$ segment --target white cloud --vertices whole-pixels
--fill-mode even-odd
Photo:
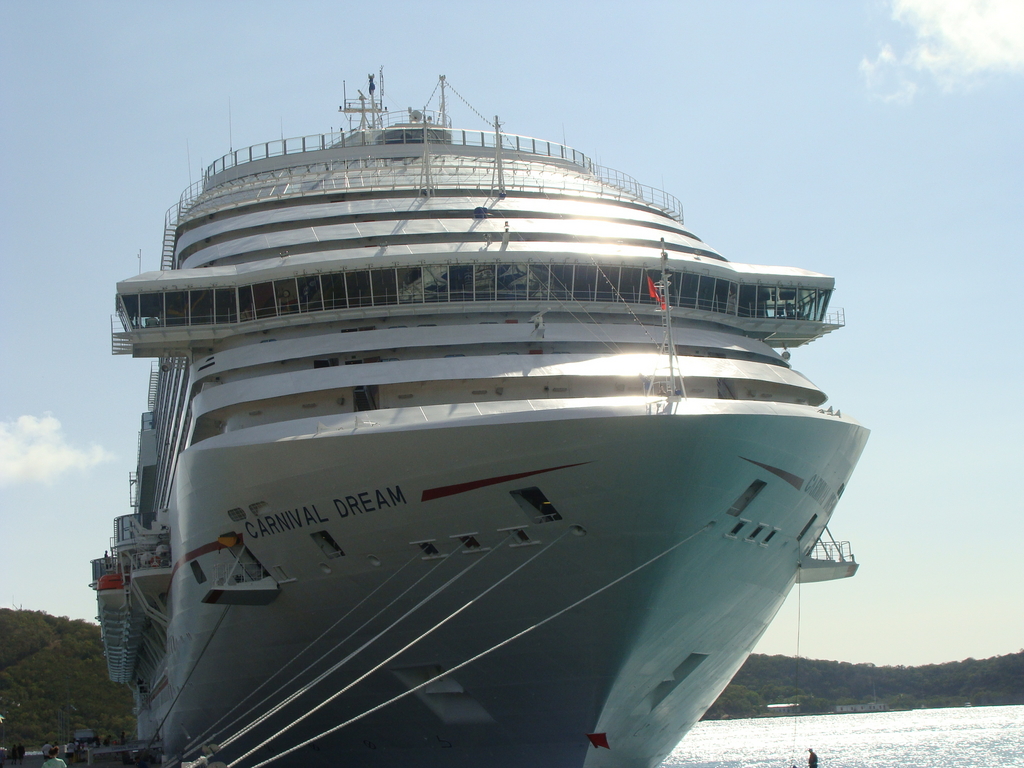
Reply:
[[[904,103],[911,101],[923,76],[931,76],[946,91],[973,86],[982,75],[997,73],[1024,74],[1024,3],[1019,0],[891,0],[892,18],[910,28],[916,38],[912,46],[905,54],[898,55],[889,44],[884,44],[875,60],[863,59],[860,66],[869,90],[883,100]]]
[[[111,459],[112,455],[96,444],[84,450],[68,445],[62,432],[60,422],[47,412],[41,419],[26,414],[13,422],[0,422],[0,486],[29,482],[51,482],[60,474],[70,469],[86,469]]]
[[[862,60],[860,68],[870,92],[886,102],[907,103],[913,99],[918,86],[908,75],[906,70],[889,45],[884,45],[875,61]]]

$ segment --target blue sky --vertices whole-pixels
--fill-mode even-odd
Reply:
[[[343,79],[351,91],[382,65],[390,108],[423,105],[441,73],[483,116],[500,115],[507,131],[567,142],[600,162],[681,198],[689,227],[732,261],[797,266],[834,275],[848,327],[793,353],[793,364],[829,393],[833,404],[874,430],[866,452],[834,519],[833,534],[851,541],[863,568],[855,579],[803,587],[798,629],[795,591],[757,650],[794,654],[798,630],[803,655],[880,664],[919,664],[1016,652],[1024,646],[1024,567],[1020,530],[1024,507],[1016,481],[1024,426],[1015,395],[1022,371],[1019,324],[1024,226],[1024,6],[1010,0],[847,0],[843,2],[426,3],[352,4],[304,2],[0,3],[0,253],[4,291],[0,321],[0,603],[90,619],[96,614],[87,561],[108,549],[114,515],[126,514],[140,414],[145,407],[149,362],[109,355],[114,283],[139,271],[157,269],[164,213],[204,165],[235,147],[338,127]],[[456,97],[450,107],[457,125],[477,129],[483,122]]]

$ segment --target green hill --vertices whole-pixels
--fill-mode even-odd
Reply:
[[[764,716],[767,704],[791,702],[799,692],[802,713],[833,712],[834,705],[883,701],[893,709],[963,705],[967,700],[976,705],[1001,704],[1024,704],[1024,651],[1004,656],[916,667],[884,666],[752,654],[704,718]],[[43,612],[0,609],[0,715],[5,716],[6,744],[21,743],[31,750],[58,738],[58,712],[71,705],[71,729],[91,728],[103,737],[135,732],[132,697],[128,688],[109,681],[98,626],[84,621],[51,616]]]
[[[891,710],[925,707],[961,706],[968,701],[975,705],[997,705],[1024,704],[1024,650],[1018,653],[978,660],[971,658],[962,661],[913,667],[860,664],[752,654],[704,718],[764,716],[768,704],[793,702],[798,693],[802,713],[832,712],[837,704],[854,704],[875,701],[884,702]]]
[[[6,744],[23,743],[28,750],[37,749],[45,742],[55,742],[58,736],[58,711],[66,711],[70,702],[70,729],[90,728],[102,735],[119,736],[122,730],[134,735],[135,724],[131,691],[125,686],[112,683],[108,678],[98,626],[84,621],[52,616],[42,612],[0,609],[0,716],[4,717]]]

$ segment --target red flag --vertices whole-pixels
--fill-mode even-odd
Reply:
[[[659,305],[662,310],[666,310],[666,305],[664,300],[661,296],[652,278],[648,274],[647,278],[649,294]]]
[[[602,748],[610,749],[606,733],[595,733],[586,735],[595,748],[604,747]]]

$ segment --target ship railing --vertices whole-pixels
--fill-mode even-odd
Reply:
[[[600,186],[610,187],[614,192],[611,196],[619,200],[624,195],[660,209],[679,221],[683,222],[683,206],[677,198],[661,190],[640,183],[634,178],[613,169],[588,163],[583,174],[571,174],[554,166],[545,174],[518,174],[514,165],[505,166],[504,177],[506,191],[585,191],[603,197],[609,196],[609,192]],[[294,182],[294,175],[284,185],[276,175],[268,178],[271,194],[283,197],[322,193],[329,190],[382,189],[415,189],[423,186],[419,166],[391,165],[386,158],[378,158],[382,165],[375,168],[362,167],[347,169],[337,177],[327,179],[320,177],[308,182]],[[491,169],[481,167],[459,168],[440,162],[432,168],[435,188],[456,185],[462,189],[476,189],[489,193],[494,191]],[[165,243],[163,263],[173,265],[173,235],[177,222],[199,202],[204,191],[197,182],[185,192],[179,202],[168,211],[165,223]],[[250,177],[244,184],[251,188],[252,181]],[[552,183],[559,177],[562,183]],[[328,167],[329,172],[340,169]]]
[[[202,179],[190,185],[182,194],[178,202],[167,211],[160,269],[166,270],[174,267],[174,246],[176,225],[214,183],[214,176],[247,163],[279,156],[292,155],[338,148],[382,145],[381,129],[374,129],[313,135],[265,142],[230,152],[212,163],[206,170]],[[640,183],[629,175],[595,164],[589,157],[564,144],[513,134],[501,134],[502,149],[509,152],[564,160],[604,183],[664,210],[682,223],[684,210],[679,200],[666,192]],[[451,138],[443,144],[494,149],[496,142],[495,132],[458,129],[440,129],[435,126],[434,130],[444,130]],[[388,144],[415,143],[415,130],[399,135],[400,141],[387,140]],[[378,176],[373,183],[381,181]]]
[[[135,530],[132,524],[135,515],[130,514],[117,517],[114,520],[114,533],[113,542],[118,546],[133,541],[135,537]]]
[[[120,309],[118,313],[111,315],[111,334],[112,354],[117,355],[132,354],[132,344],[121,331],[121,328],[125,328],[130,327],[130,321]],[[125,322],[129,322],[128,326]]]
[[[247,562],[237,559],[232,562],[215,564],[212,573],[214,583],[221,586],[235,584],[258,582],[270,575],[259,562]]]
[[[138,473],[135,471],[129,471],[129,500],[130,506],[137,509],[139,505],[139,482]]]
[[[825,561],[837,563],[852,563],[856,561],[853,555],[851,543],[848,541],[819,540],[814,546],[809,554],[810,559],[820,561]]]
[[[407,128],[411,130],[420,130],[425,127],[436,131],[441,130],[450,130],[452,126],[451,117],[441,114],[438,110],[407,109],[391,110],[385,111],[381,109],[381,103],[378,99],[374,106],[378,108],[375,111],[376,128],[370,127],[365,130],[378,130],[382,128]],[[345,105],[347,109],[357,110],[362,106],[360,99],[347,99]],[[350,123],[349,133],[362,129],[352,128]]]
[[[234,150],[211,163],[205,171],[203,183],[208,184],[214,176],[237,166],[269,158],[332,149],[409,144],[422,145],[423,141],[415,129],[385,137],[380,128],[342,131],[269,141]],[[585,154],[563,144],[521,135],[502,133],[502,150],[566,160],[587,170],[593,164]],[[495,149],[496,145],[495,131],[444,128],[431,124],[425,124],[430,131],[442,131],[448,135],[448,140],[437,144]]]
[[[594,175],[603,182],[631,194],[637,198],[664,210],[681,223],[684,219],[682,203],[678,198],[662,190],[647,185],[641,184],[634,178],[616,170],[597,165],[593,165],[591,170]]]
[[[157,548],[140,550],[129,554],[132,571],[159,568],[168,568],[172,565],[169,550],[165,552],[157,551]]]
[[[149,530],[153,524],[156,517],[154,512],[147,512],[119,516],[113,519],[114,535],[112,539],[112,546],[116,548],[137,543],[140,537],[144,541],[151,537],[164,535],[159,532]]]
[[[108,555],[102,558],[95,559],[91,561],[92,571],[92,582],[95,583],[103,576],[121,571],[117,558]]]

